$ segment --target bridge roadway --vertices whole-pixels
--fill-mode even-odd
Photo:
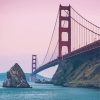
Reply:
[[[70,59],[70,58],[80,54],[85,53],[98,49],[100,49],[100,40],[99,40],[97,41],[96,41],[87,45],[76,50],[71,52],[72,53],[67,54],[63,56],[63,60],[65,60]],[[59,58],[55,59],[47,63],[42,66],[41,66],[32,73],[32,75],[34,75],[48,68],[53,67],[54,67],[54,66],[59,64]]]

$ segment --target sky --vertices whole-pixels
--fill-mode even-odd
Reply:
[[[41,63],[44,57],[47,50],[51,35],[52,35],[52,33],[58,10],[60,4],[64,5],[66,6],[70,4],[72,7],[87,19],[89,20],[98,26],[100,26],[100,0],[0,0],[0,72],[6,72],[16,63],[17,63],[21,66],[25,73],[26,72],[31,72],[31,58],[32,54],[36,54],[38,58],[38,61]],[[41,75],[49,77],[52,77],[57,68],[57,66],[46,70],[40,73]]]

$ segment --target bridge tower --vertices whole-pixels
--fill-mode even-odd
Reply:
[[[37,55],[32,55],[32,74],[37,68]],[[36,76],[31,76],[31,80],[35,80]]]
[[[59,10],[59,58],[63,59],[62,58],[63,54],[62,56],[62,47],[64,46],[68,48],[68,53],[72,52],[71,51],[71,9],[70,11],[71,6],[70,5],[68,6],[64,6],[60,5]],[[63,41],[62,39],[63,33],[66,33],[67,35],[68,36],[66,41]],[[66,16],[62,15],[64,10],[66,12],[67,12],[68,15]],[[65,28],[62,24],[62,22],[67,23],[67,25]]]
[[[37,66],[37,55],[32,55],[32,73],[36,70]]]

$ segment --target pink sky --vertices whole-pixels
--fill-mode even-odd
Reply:
[[[63,5],[67,5],[71,4],[73,7],[75,9],[86,18],[94,23],[99,26],[100,26],[100,0],[0,0],[0,72],[6,72],[14,63],[18,62],[22,67],[25,72],[31,72],[31,55],[33,54],[37,54],[38,56],[38,60],[41,62],[43,59],[47,49],[49,43],[53,28],[60,2]],[[53,69],[49,69],[49,74],[47,70],[40,73],[45,76],[51,77],[54,72],[57,69],[55,68],[51,68]]]

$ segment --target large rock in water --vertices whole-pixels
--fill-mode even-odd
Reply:
[[[29,88],[30,86],[26,80],[25,74],[24,73],[20,66],[16,63],[7,73],[7,81],[6,79],[3,83],[3,87],[9,87],[22,88]]]

